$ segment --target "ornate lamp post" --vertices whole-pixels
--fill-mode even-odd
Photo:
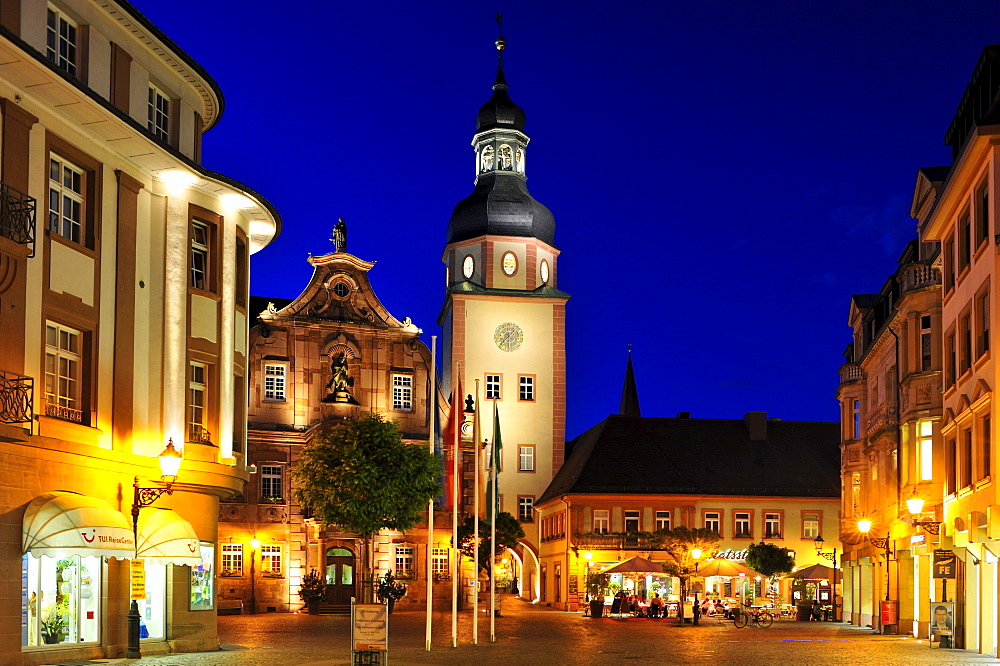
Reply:
[[[161,486],[151,487],[140,487],[138,475],[134,479],[134,493],[131,513],[133,521],[133,530],[136,549],[138,548],[138,520],[141,509],[151,505],[164,494],[171,495],[173,491],[172,486],[177,478],[183,455],[175,449],[171,437],[166,447],[158,457],[161,470]],[[139,638],[140,630],[140,616],[136,599],[132,599],[128,616],[128,641],[126,658],[131,659],[141,658]]]
[[[700,608],[698,602],[698,592],[695,586],[694,591],[693,620],[692,621],[693,625],[699,625],[699,614]],[[697,578],[702,551],[699,549],[695,549],[689,552],[694,560],[695,568],[695,578]]]
[[[261,543],[256,537],[250,541],[251,550],[250,573],[251,590],[250,609],[250,613],[255,615],[256,609],[255,586],[255,568],[256,552],[260,547]]]
[[[915,518],[910,521],[911,525],[922,528],[928,533],[932,535],[938,535],[940,532],[940,523],[937,521],[922,521]],[[924,500],[915,495],[906,501],[907,507],[911,516],[920,516],[923,512]]]
[[[837,596],[836,592],[837,578],[837,551],[836,547],[831,551],[822,551],[825,541],[821,535],[817,535],[814,540],[814,545],[817,555],[831,561],[833,570],[832,585],[832,590],[833,598],[832,602],[833,612],[833,620],[838,622],[837,611]]]

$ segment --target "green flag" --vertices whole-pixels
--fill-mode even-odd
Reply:
[[[501,509],[499,499],[499,494],[498,477],[502,467],[502,443],[497,403],[494,400],[494,424],[493,443],[490,473],[487,486],[487,500],[489,503],[486,518],[486,523],[491,523],[494,514],[492,509],[495,508],[495,513],[499,514]]]

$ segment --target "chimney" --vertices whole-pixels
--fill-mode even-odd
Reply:
[[[751,442],[767,442],[767,412],[749,412],[744,415],[744,422]]]

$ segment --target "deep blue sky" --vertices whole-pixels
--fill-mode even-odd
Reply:
[[[632,345],[643,415],[737,418],[747,411],[764,411],[787,420],[837,420],[837,371],[851,334],[846,325],[850,294],[878,291],[916,227],[908,213],[917,167],[950,163],[942,138],[984,45],[1000,41],[1000,2],[572,2],[506,1],[482,3],[135,0],[135,5],[208,70],[227,98],[223,120],[205,136],[203,164],[255,188],[275,205],[284,219],[282,237],[252,258],[252,294],[294,298],[310,279],[307,253],[327,253],[332,225],[342,215],[349,225],[349,252],[378,263],[369,276],[377,293],[395,317],[411,316],[429,344],[444,295],[443,242],[452,207],[473,189],[472,139],[476,110],[489,98],[496,65],[494,12],[505,11],[505,69],[512,99],[527,113],[529,190],[556,216],[560,288],[574,295],[568,304],[569,438],[618,409],[628,343]]]

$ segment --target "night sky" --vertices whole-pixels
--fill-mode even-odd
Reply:
[[[236,2],[232,0],[135,0],[133,4],[213,75],[226,97],[225,114],[205,138],[203,165],[247,184],[268,199],[283,217],[280,239],[251,258],[252,294],[291,299],[306,286],[311,273],[306,254],[327,254],[336,217],[347,219],[350,253],[378,262],[369,277],[383,304],[399,319],[410,316],[429,345],[444,296],[443,245],[452,207],[473,190],[474,156],[471,145],[477,108],[489,98],[496,67],[494,12],[504,10],[505,68],[511,97],[526,113],[528,189],[555,214],[560,288],[568,293],[568,438],[617,410],[630,342],[643,415],[737,418],[751,410],[790,420],[837,420],[837,371],[851,334],[846,325],[851,294],[878,292],[916,228],[908,214],[917,168],[950,163],[943,137],[984,45],[1000,41],[1000,2],[511,2]]]

